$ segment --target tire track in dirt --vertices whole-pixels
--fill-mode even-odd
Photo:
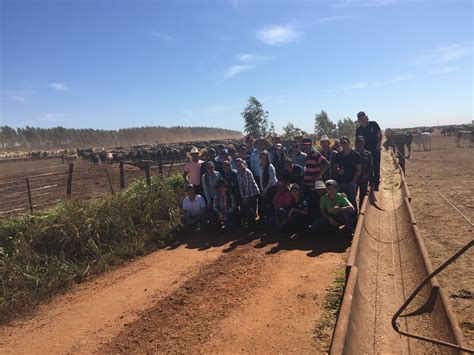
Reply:
[[[30,319],[16,321],[11,324],[0,327],[0,353],[32,354],[81,352],[90,353],[102,344],[111,339],[123,329],[124,325],[136,319],[141,312],[151,306],[155,300],[169,295],[184,282],[198,272],[200,268],[217,258],[223,252],[221,247],[198,252],[184,247],[172,250],[162,250],[124,265],[93,280],[77,286],[67,293],[54,297],[51,301],[40,306]]]
[[[266,352],[270,351],[298,353],[317,352],[317,345],[313,340],[313,329],[319,317],[320,309],[325,291],[333,280],[337,269],[342,267],[342,255],[325,254],[317,258],[308,257],[305,251],[299,250],[282,251],[275,254],[275,250],[252,243],[235,249],[230,253],[224,254],[194,277],[183,284],[170,296],[157,302],[153,307],[142,314],[139,319],[129,325],[107,345],[100,349],[98,353],[137,352],[153,353],[226,352]]]
[[[309,234],[302,240],[292,241],[260,233],[248,235],[239,234],[223,236],[191,235],[175,245],[132,262],[76,287],[68,293],[53,298],[51,302],[42,305],[31,319],[17,321],[7,326],[0,327],[0,353],[101,353],[134,352],[149,353],[164,352],[173,353],[196,352],[276,352],[299,353],[318,352],[321,348],[313,339],[314,327],[319,319],[324,296],[336,273],[343,269],[344,247],[333,241],[317,240]]]

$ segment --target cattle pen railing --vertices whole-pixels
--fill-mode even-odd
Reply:
[[[422,283],[434,271],[411,207],[411,197],[403,172],[395,160],[394,164],[400,173],[399,182],[392,191],[397,197],[383,205],[383,195],[371,193],[364,201],[360,213],[346,267],[346,284],[330,349],[330,354],[403,353],[461,353],[464,349],[463,336],[456,317],[451,308],[444,290],[440,286],[436,277],[431,277],[426,284]],[[398,333],[392,327],[393,317],[400,312],[401,306],[417,286],[421,291],[408,310],[399,318]],[[395,226],[388,233],[382,226],[391,223]]]
[[[180,160],[177,164],[172,160],[159,162],[147,161],[128,163],[123,161],[118,164],[94,165],[77,161],[69,164],[52,165],[19,172],[4,174],[0,177],[0,219],[9,217],[24,213],[30,213],[50,207],[60,200],[69,198],[87,200],[103,194],[109,193],[113,194],[118,191],[125,188],[136,179],[145,179],[149,185],[153,176],[168,176],[181,172],[184,164]]]

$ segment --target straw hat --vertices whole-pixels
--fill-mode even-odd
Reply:
[[[189,157],[187,158],[191,158],[192,154],[199,154],[200,157],[201,155],[201,153],[198,148],[194,146],[194,147],[191,148],[191,151],[186,153],[186,155]]]

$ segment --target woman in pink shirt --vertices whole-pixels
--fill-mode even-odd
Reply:
[[[275,209],[275,213],[276,219],[274,223],[277,227],[281,227],[282,224],[286,221],[288,213],[293,203],[293,197],[289,189],[288,181],[283,180],[278,180],[277,185],[277,191],[273,201],[273,204]]]

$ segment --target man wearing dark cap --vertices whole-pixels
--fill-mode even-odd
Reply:
[[[375,121],[369,121],[368,116],[362,111],[357,114],[359,126],[356,130],[356,136],[363,136],[365,139],[365,149],[371,152],[373,160],[374,172],[374,185],[373,187],[374,191],[378,191],[378,187],[380,182],[380,167],[381,151],[382,135],[380,127]]]
[[[359,194],[359,209],[361,206],[364,198],[367,193],[369,181],[372,185],[374,183],[373,162],[371,152],[365,149],[365,138],[362,136],[357,136],[356,139],[355,148],[361,157],[361,173],[358,180],[357,187]]]
[[[349,138],[343,135],[340,139],[342,150],[336,154],[333,161],[333,170],[340,192],[344,192],[347,196],[348,199],[357,211],[356,195],[358,178],[361,172],[361,158],[358,152],[354,151],[351,147]]]

